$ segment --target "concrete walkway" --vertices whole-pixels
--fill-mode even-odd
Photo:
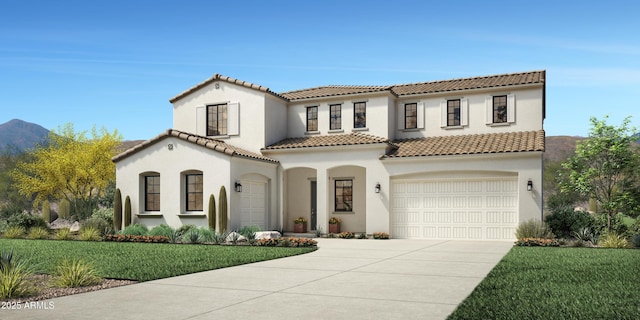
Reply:
[[[271,319],[444,319],[464,300],[513,245],[509,242],[396,240],[319,239],[319,250],[310,254],[216,270],[48,300],[44,304],[51,304],[54,309],[0,311],[0,318],[7,319]]]

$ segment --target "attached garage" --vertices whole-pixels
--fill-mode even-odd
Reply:
[[[518,190],[517,177],[499,177],[501,178],[451,179],[398,180],[392,181],[391,204],[391,235],[395,238],[428,239],[467,239],[490,240],[515,240],[515,230],[518,224]]]

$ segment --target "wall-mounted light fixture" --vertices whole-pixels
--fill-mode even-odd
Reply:
[[[375,193],[380,193],[381,187],[380,183],[377,183],[375,186]]]
[[[531,179],[529,179],[527,183],[527,191],[532,191],[533,189],[533,183]]]
[[[168,150],[173,150],[174,147],[173,144],[168,144],[167,146]]]
[[[242,192],[242,186],[239,182],[235,182],[235,191],[238,192]]]

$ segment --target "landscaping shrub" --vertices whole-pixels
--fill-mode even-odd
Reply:
[[[209,230],[210,229],[215,231],[216,225],[216,205],[215,198],[213,194],[211,194],[209,198],[208,209],[208,216],[207,214]]]
[[[21,238],[23,237],[25,233],[25,229],[23,227],[19,226],[11,226],[13,227],[8,227],[3,234],[3,237],[9,239],[14,239]]]
[[[62,199],[64,200],[61,200],[58,206],[58,217],[64,219],[69,219],[71,215],[71,206],[70,202],[66,199]]]
[[[171,238],[176,231],[174,229],[169,226],[165,224],[161,224],[151,229],[148,233],[149,236],[164,236],[168,238]]]
[[[48,239],[50,235],[48,230],[47,228],[39,227],[34,227],[29,230],[29,231],[27,235],[27,238],[32,239]]]
[[[147,227],[141,224],[135,224],[127,226],[124,229],[119,232],[120,234],[125,235],[134,235],[143,236],[148,234],[148,230]]]
[[[203,242],[204,242],[204,238],[200,232],[198,228],[192,228],[181,237],[181,239],[182,243],[193,244],[199,244]]]
[[[5,231],[8,227],[8,225],[6,221],[4,220],[0,220],[0,234],[4,234]]]
[[[355,233],[346,231],[338,234],[339,239],[340,238],[347,239],[352,239],[354,238],[354,234]]]
[[[113,222],[114,230],[119,231],[122,227],[122,219],[123,221],[122,213],[123,215],[122,201],[121,192],[119,188],[115,190],[113,207],[113,219],[112,217]]]
[[[28,230],[34,227],[39,227],[48,228],[47,224],[41,216],[27,213],[22,213],[11,216],[7,221],[9,227],[17,227],[15,226],[21,227],[25,230]]]
[[[621,213],[619,213],[611,218],[611,230],[607,230],[607,214],[596,214],[594,221],[594,227],[603,233],[611,231],[612,232],[623,235],[628,235],[629,230],[629,226],[628,226],[626,221],[627,216]]]
[[[197,226],[189,224],[187,224],[179,227],[176,231],[177,236],[181,238],[184,234],[188,233],[191,229],[196,228],[197,228]]]
[[[92,216],[81,223],[82,226],[80,231],[85,228],[92,228],[98,230],[101,236],[111,233],[113,233],[113,223],[104,219],[103,217],[97,216]]]
[[[95,208],[91,216],[93,218],[98,218],[104,221],[105,221],[111,225],[113,225],[113,208],[97,208],[96,210]]]
[[[254,238],[255,238],[255,233],[258,232],[262,231],[260,227],[255,225],[251,226],[245,226],[236,231],[248,239],[251,235],[252,233]]]
[[[368,237],[366,233],[362,233],[358,235],[357,238],[360,239],[368,239]]]
[[[97,229],[94,227],[83,227],[79,232],[78,239],[82,241],[100,241],[102,238],[101,232]]]
[[[263,239],[257,240],[256,243],[257,246],[280,247],[313,247],[317,246],[317,241],[312,239],[304,238],[298,238],[280,237],[282,238]]]
[[[216,244],[220,244],[225,243],[227,238],[230,235],[226,232],[224,232],[220,233],[216,232],[213,237],[212,242]]]
[[[218,223],[219,221],[220,232],[226,232],[228,225],[228,210],[227,195],[225,186],[224,185],[220,188],[218,200],[219,198],[219,208],[218,212],[219,216]]]
[[[603,234],[600,238],[599,242],[599,246],[605,248],[629,248],[630,245],[627,239],[622,235],[615,232],[608,232]]]
[[[55,239],[58,240],[69,240],[73,239],[73,235],[69,228],[62,228],[55,231]]]
[[[29,261],[15,255],[13,248],[8,251],[3,248],[0,254],[0,299],[8,299],[26,296],[33,293],[33,286],[29,283],[29,279],[34,272],[34,267],[30,265]]]
[[[131,225],[132,219],[131,210],[131,201],[129,196],[126,196],[124,206],[124,218],[123,216],[124,224],[125,228]]]
[[[372,234],[372,235],[374,239],[389,239],[389,234],[385,232],[376,232]]]
[[[50,203],[49,202],[48,200],[45,200],[42,205],[42,217],[45,222],[50,223],[51,221]]]
[[[531,238],[552,239],[556,237],[554,235],[544,222],[537,220],[531,219],[531,220],[520,223],[516,230],[516,239],[521,240],[527,238]]]
[[[579,241],[584,242],[588,242],[592,245],[596,245],[598,242],[599,235],[597,231],[592,230],[591,228],[585,227],[584,227],[573,233],[573,236]]]
[[[102,280],[93,266],[81,260],[75,259],[73,260],[64,260],[56,269],[56,273],[53,282],[56,286],[63,287],[79,287],[99,284]]]
[[[524,238],[516,241],[515,244],[517,246],[530,246],[551,247],[557,247],[560,245],[558,241],[559,240],[554,239],[542,238]]]
[[[110,234],[105,236],[105,241],[118,242],[129,242],[152,243],[170,243],[170,238],[163,236],[153,236],[145,235],[141,236],[137,235]]]
[[[554,209],[550,214],[545,217],[546,224],[557,237],[566,238],[570,236],[582,228],[594,226],[594,218],[589,213],[582,211],[575,211],[572,206],[562,206]]]
[[[207,242],[210,243],[214,241],[215,235],[215,231],[212,230],[207,227],[202,227],[198,228],[198,231],[202,237],[203,242]]]
[[[640,248],[640,234],[634,234],[631,239],[631,243],[632,243],[634,247],[639,248]]]

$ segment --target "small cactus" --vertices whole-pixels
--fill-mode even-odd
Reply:
[[[45,200],[42,205],[42,217],[45,222],[49,223],[51,222],[50,205],[49,201],[47,200]]]
[[[113,222],[114,230],[119,231],[122,227],[122,201],[121,192],[119,188],[115,190],[113,210],[114,210],[113,217]]]
[[[69,200],[65,199],[62,199],[59,205],[58,212],[59,219],[60,218],[65,219],[69,219],[70,217],[70,204]]]
[[[216,227],[216,207],[215,198],[213,194],[211,194],[209,198],[208,213],[208,224],[210,229],[215,231]]]
[[[226,232],[227,228],[228,220],[228,212],[227,195],[226,190],[224,186],[221,186],[220,192],[219,195],[219,216],[220,232]]]
[[[128,197],[127,195],[125,199],[124,212],[124,226],[125,228],[131,224],[131,203],[129,195]]]

